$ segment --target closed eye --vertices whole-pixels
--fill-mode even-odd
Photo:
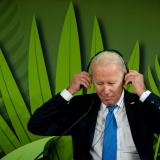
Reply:
[[[109,82],[108,84],[112,86],[117,83],[113,82]]]
[[[97,82],[96,84],[99,85],[103,85],[105,83],[101,82]]]

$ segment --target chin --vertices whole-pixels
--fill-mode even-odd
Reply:
[[[112,101],[102,101],[104,104],[108,106],[114,104]]]
[[[118,103],[114,100],[102,100],[103,103],[108,106],[111,105]]]

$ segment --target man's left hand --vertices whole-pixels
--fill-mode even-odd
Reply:
[[[134,90],[138,96],[141,96],[145,90],[144,79],[143,75],[138,72],[134,70],[130,70],[129,73],[128,72],[125,76],[125,84],[131,83],[133,86]]]

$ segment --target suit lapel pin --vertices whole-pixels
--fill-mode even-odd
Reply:
[[[129,103],[132,105],[135,104],[134,100],[133,102]]]

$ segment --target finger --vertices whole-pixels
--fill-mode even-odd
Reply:
[[[129,72],[138,73],[140,73],[138,71],[134,70],[129,70]]]
[[[88,72],[84,71],[83,70],[80,74],[80,75],[84,75],[89,77],[90,75]]]
[[[89,76],[89,73],[85,71],[82,71],[81,73],[86,75]]]
[[[87,86],[90,86],[91,81],[89,79],[85,78],[81,78],[81,82],[85,83]]]
[[[140,76],[144,76],[142,74],[134,70],[129,70],[131,71],[127,74],[125,75],[128,76],[130,75],[131,76],[138,76],[136,77]]]
[[[89,81],[81,81],[80,85],[82,85],[86,88],[89,88],[90,87],[90,83],[87,82]]]
[[[86,72],[81,72],[81,76],[86,77],[88,77],[90,80],[90,74]]]
[[[125,84],[133,83],[132,82],[132,80],[125,80]]]
[[[125,78],[131,77],[135,77],[135,78],[139,76],[143,76],[141,74],[136,71],[131,71],[125,75]]]
[[[130,72],[125,75],[126,77],[131,76],[136,76],[140,74],[137,72]]]
[[[80,77],[80,79],[84,79],[88,81],[89,83],[91,80],[91,79],[89,75],[81,74]]]
[[[125,84],[132,83],[133,83],[133,82],[135,78],[135,76],[131,75],[126,75],[125,78]]]
[[[128,79],[125,79],[125,83],[124,81],[125,84],[132,83],[132,80]]]

